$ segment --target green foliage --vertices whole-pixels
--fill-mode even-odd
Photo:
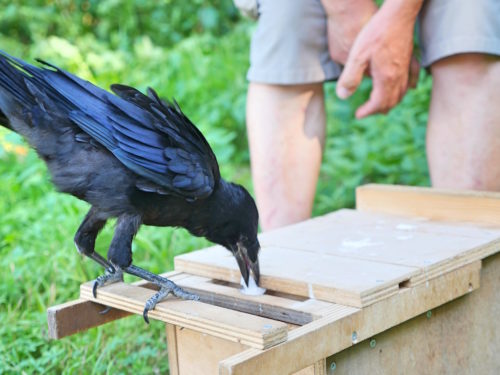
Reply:
[[[15,1],[0,0],[0,33],[25,43],[34,43],[53,35],[61,35],[68,39],[73,39],[83,34],[91,34],[108,45],[112,49],[120,48],[127,49],[138,36],[149,35],[157,45],[171,46],[194,33],[202,33],[219,36],[231,31],[239,16],[231,0],[196,0],[182,2],[173,0],[148,1],[140,0],[86,0],[82,1],[64,0],[45,0]]]
[[[367,79],[363,82],[359,91],[348,101],[343,102],[336,99],[333,84],[326,85],[326,98],[328,119],[327,139],[316,199],[315,214],[323,213],[344,207],[354,207],[354,190],[357,186],[372,182],[411,185],[429,185],[425,150],[425,135],[431,78],[423,71],[417,88],[408,92],[400,105],[395,108],[387,115],[372,116],[362,120],[356,120],[354,116],[355,110],[368,97],[371,86]]]
[[[74,1],[64,0],[0,1],[0,44],[7,52],[31,61],[38,56],[104,87],[117,82],[136,86],[144,91],[150,85],[162,96],[176,99],[186,113],[208,138],[219,160],[223,175],[251,188],[245,128],[246,75],[250,37],[253,24],[238,17],[230,0],[186,1],[163,0],[154,2],[135,0]],[[57,193],[50,183],[45,165],[24,144],[18,136],[0,127],[0,266],[3,271],[0,276],[0,373],[163,373],[167,371],[165,338],[162,325],[154,322],[146,328],[139,317],[132,317],[55,342],[47,340],[45,309],[49,306],[77,298],[80,284],[99,275],[103,271],[96,264],[78,255],[73,245],[73,236],[89,205],[72,197]],[[369,181],[423,185],[428,183],[424,146],[426,116],[431,78],[422,72],[418,88],[408,93],[402,104],[385,116],[376,116],[360,121],[354,120],[354,110],[368,95],[370,84],[366,81],[359,92],[349,101],[338,101],[334,94],[334,84],[325,85],[328,117],[328,135],[315,208],[315,215],[353,204],[355,186]],[[174,255],[208,245],[205,240],[193,237],[183,230],[143,227],[136,238],[133,249],[135,263],[154,272],[162,272],[172,268]],[[111,222],[99,237],[96,249],[104,255],[111,239],[113,227]]]

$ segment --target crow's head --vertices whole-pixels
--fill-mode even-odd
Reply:
[[[209,231],[206,236],[210,240],[223,246],[230,250],[234,256],[247,286],[250,274],[251,272],[258,286],[260,275],[258,256],[260,245],[257,237],[258,225],[258,212],[255,202],[246,189],[239,185],[222,181],[214,196],[215,200],[213,208],[214,212],[212,217],[214,220]]]

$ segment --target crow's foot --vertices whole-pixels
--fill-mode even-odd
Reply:
[[[108,267],[105,274],[100,276],[95,279],[93,286],[92,291],[94,298],[96,298],[97,288],[102,286],[121,281],[123,281],[123,272],[120,268],[114,267]]]
[[[172,294],[177,297],[188,300],[199,300],[199,296],[191,293],[187,292],[170,280],[167,279],[135,266],[132,265],[124,269],[125,272],[139,277],[151,282],[160,287],[160,290],[147,301],[143,313],[144,321],[149,324],[148,313],[149,311],[154,309],[157,303],[170,294]]]

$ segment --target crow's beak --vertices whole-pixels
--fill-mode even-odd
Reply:
[[[256,248],[248,248],[244,246],[242,242],[238,242],[237,250],[233,253],[235,257],[239,267],[241,273],[247,287],[249,284],[250,271],[252,273],[255,281],[257,285],[259,285],[260,277],[260,272],[259,263],[257,255],[260,248],[260,246],[257,241]],[[252,261],[249,253],[254,255],[255,261]]]

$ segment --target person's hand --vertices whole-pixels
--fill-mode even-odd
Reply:
[[[328,46],[331,58],[335,61],[343,65],[346,63],[349,52],[357,36],[361,30],[378,8],[373,0],[321,0],[327,16],[327,32]]]
[[[375,113],[386,113],[402,99],[409,86],[415,85],[418,78],[419,66],[417,61],[412,59],[414,23],[422,2],[421,0],[387,0],[384,4],[359,33],[350,51],[343,71],[337,83],[337,96],[343,100],[353,94],[360,84],[365,72],[372,76],[373,86],[369,100],[356,110],[356,118],[362,118]]]

